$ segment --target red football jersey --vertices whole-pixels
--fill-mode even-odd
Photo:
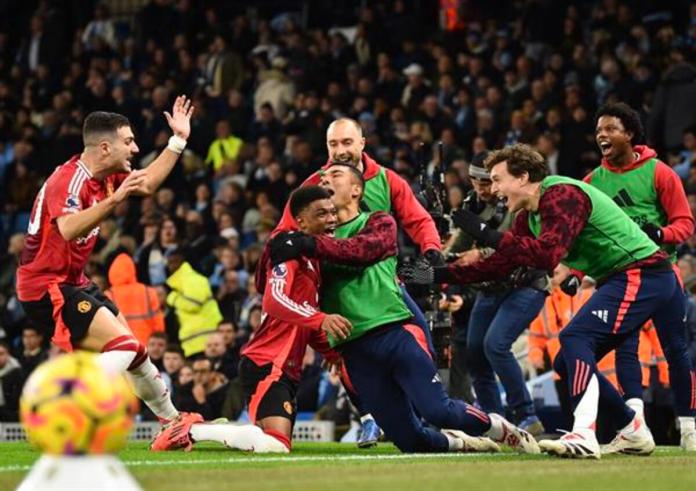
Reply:
[[[68,242],[61,236],[56,223],[57,218],[90,208],[112,194],[124,180],[128,174],[122,173],[109,176],[102,180],[95,179],[77,155],[56,169],[40,189],[34,203],[17,274],[17,294],[20,301],[31,301],[38,300],[46,294],[51,284],[84,286],[89,282],[84,273],[84,268],[97,240],[99,233],[99,225],[84,236]]]
[[[319,311],[318,296],[320,281],[319,261],[303,258],[292,260],[271,268],[267,275],[267,282],[263,297],[262,323],[242,351],[242,355],[246,356],[260,366],[272,362],[276,368],[281,370],[291,379],[299,381],[302,368],[302,362],[307,344],[330,358],[338,356],[330,348],[325,334],[320,327],[326,315]]]

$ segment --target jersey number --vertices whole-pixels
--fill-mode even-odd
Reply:
[[[36,204],[33,215],[29,223],[27,231],[28,235],[34,235],[40,230],[42,212],[44,197],[46,189],[46,184],[44,183],[39,192],[37,197]]]

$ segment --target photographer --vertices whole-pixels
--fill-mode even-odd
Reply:
[[[480,284],[471,312],[468,326],[466,359],[480,406],[484,411],[504,414],[502,402],[496,379],[496,374],[505,389],[508,406],[513,410],[516,424],[534,435],[542,434],[545,429],[536,415],[532,399],[526,387],[522,372],[511,350],[511,346],[542,308],[550,285],[546,272],[539,270],[518,270],[507,281]],[[512,218],[503,202],[492,193],[490,176],[483,164],[488,152],[482,152],[474,156],[468,172],[474,188],[465,201],[462,208],[484,219],[491,227],[502,231],[509,228]],[[478,248],[473,238],[458,229],[453,236],[452,250],[466,250],[458,255],[458,264],[472,264],[492,254],[492,249]]]

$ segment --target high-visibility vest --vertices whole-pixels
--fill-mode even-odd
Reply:
[[[112,286],[104,295],[112,300],[126,319],[129,327],[135,336],[142,344],[146,345],[152,333],[164,331],[165,324],[156,290],[144,284],[137,282],[135,266],[131,258],[126,254],[120,254],[114,261],[109,270],[109,280]]]

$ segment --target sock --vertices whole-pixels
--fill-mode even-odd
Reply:
[[[504,426],[507,421],[501,416],[496,413],[489,413],[488,415],[490,422],[490,428],[483,434],[495,441],[499,442],[503,440],[507,432]]]
[[[684,435],[696,430],[696,420],[692,417],[681,417],[681,416],[677,418],[678,422],[678,427],[679,425],[681,435]]]
[[[107,351],[109,352],[104,352],[98,355],[97,362],[107,371],[111,373],[125,373],[132,362],[136,355],[136,351]]]
[[[573,413],[574,416],[573,431],[590,429],[594,431],[596,423],[599,400],[599,385],[596,375],[592,374],[582,397],[578,403]]]
[[[631,398],[626,401],[626,405],[632,409],[640,419],[644,419],[644,401],[639,398]]]
[[[449,450],[452,451],[460,451],[463,449],[464,445],[463,441],[461,439],[457,438],[456,438],[446,433],[442,434],[447,438],[449,446]]]
[[[361,424],[364,424],[366,421],[370,420],[374,420],[373,416],[369,413],[366,414],[361,416],[360,415],[360,420]]]
[[[291,440],[284,434],[278,431],[270,429],[263,430],[265,434],[277,440],[287,448],[287,452],[291,450]]]
[[[212,441],[220,443],[228,447],[246,451],[277,452],[286,453],[290,450],[286,444],[273,436],[266,434],[260,427],[253,425],[211,424],[192,424],[190,431],[190,436],[195,442],[206,441]]]
[[[132,377],[135,395],[143,401],[162,422],[168,422],[178,417],[179,413],[172,403],[170,394],[157,369],[147,356],[144,361],[138,366],[129,370]]]

